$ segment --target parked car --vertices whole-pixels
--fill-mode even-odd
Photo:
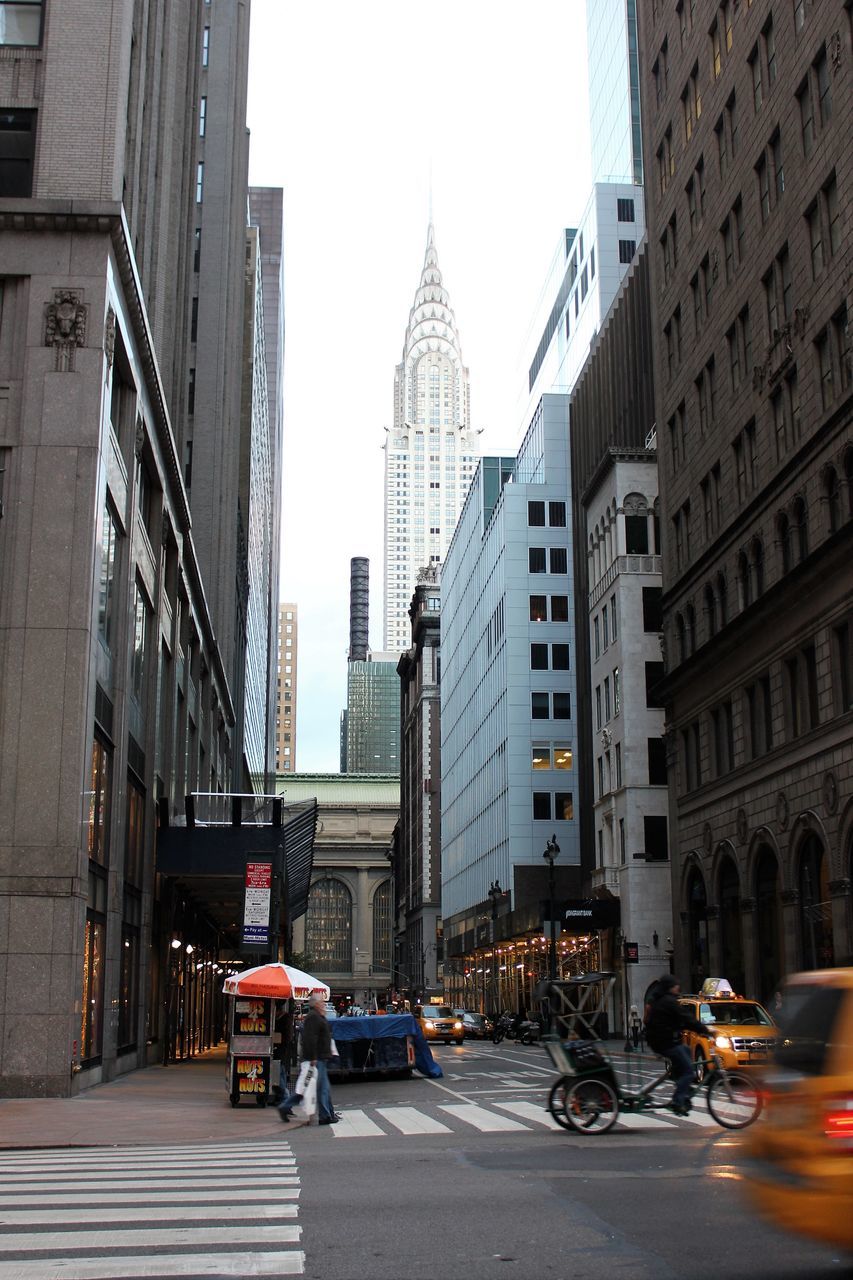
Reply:
[[[419,1022],[425,1038],[429,1041],[443,1041],[445,1043],[463,1044],[465,1033],[464,1023],[461,1018],[456,1017],[451,1007],[446,1005],[427,1005],[425,1006],[416,1006],[413,1011]]]
[[[493,1029],[491,1020],[484,1015],[470,1010],[455,1009],[453,1012],[455,1017],[462,1019],[466,1036],[477,1039],[485,1039],[490,1037]]]
[[[768,1011],[757,1001],[730,994],[712,994],[703,990],[701,994],[680,996],[679,1002],[691,1016],[708,1025],[715,1033],[715,1051],[727,1069],[740,1071],[745,1068],[766,1068],[777,1042],[778,1031]],[[692,1031],[684,1031],[683,1040],[694,1059],[701,1062],[707,1055],[708,1040]]]
[[[764,1120],[750,1131],[744,1182],[759,1209],[777,1225],[845,1250],[853,1249],[853,985],[853,967],[796,974],[786,980],[772,1006],[779,1030],[773,1068],[765,1078]]]

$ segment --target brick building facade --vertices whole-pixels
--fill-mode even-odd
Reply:
[[[849,564],[853,542],[853,402],[848,314],[853,250],[850,233],[851,0],[732,0],[712,6],[651,0],[641,7],[641,64],[664,563],[664,613],[673,860],[676,968],[686,981],[721,972],[738,987],[766,996],[783,972],[838,963],[853,954],[850,882],[853,851],[853,597]]]

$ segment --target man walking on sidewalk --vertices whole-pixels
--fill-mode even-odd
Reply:
[[[303,1022],[301,1037],[301,1056],[303,1061],[309,1061],[317,1070],[319,1124],[334,1124],[341,1118],[333,1109],[327,1065],[332,1056],[331,1045],[331,1033],[326,1016],[326,1003],[322,995],[316,994],[310,998],[310,1009]],[[296,1098],[292,1094],[284,1099],[279,1108],[282,1121],[289,1121]]]

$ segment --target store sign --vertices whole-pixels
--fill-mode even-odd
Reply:
[[[242,946],[266,949],[270,946],[270,919],[272,880],[272,862],[246,862],[245,883],[244,916],[242,935]]]
[[[562,904],[563,925],[570,932],[582,932],[606,928],[620,924],[620,903],[618,899],[603,899],[569,900]]]
[[[236,1078],[238,1095],[242,1097],[249,1096],[263,1096],[269,1092],[270,1080],[270,1056],[258,1056],[256,1057],[235,1057],[234,1062],[234,1070]]]
[[[624,944],[624,953],[625,963],[639,963],[639,943],[626,941]]]
[[[271,1033],[270,1016],[271,1001],[264,998],[250,998],[237,997],[234,1002],[232,1020],[232,1035],[256,1035],[269,1037]]]

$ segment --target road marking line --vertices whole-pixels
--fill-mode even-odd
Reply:
[[[277,1206],[255,1203],[236,1206],[227,1205],[211,1206],[202,1204],[194,1205],[128,1205],[118,1208],[91,1207],[86,1197],[87,1205],[46,1208],[28,1208],[25,1212],[11,1211],[0,1205],[0,1226],[26,1226],[47,1225],[54,1227],[87,1223],[129,1222],[133,1220],[194,1222],[209,1219],[220,1221],[227,1218],[261,1218],[265,1219],[294,1218],[298,1217],[298,1207],[294,1204],[281,1204]],[[44,1201],[39,1197],[38,1204],[43,1205]],[[0,1240],[6,1238],[0,1233]]]
[[[663,1127],[674,1128],[672,1124],[668,1123],[668,1119],[664,1117],[656,1117],[639,1113],[620,1113],[618,1118],[617,1127],[636,1130],[645,1130]]]
[[[134,1190],[138,1192],[147,1190],[173,1188],[175,1192],[192,1189],[209,1189],[211,1184],[207,1178],[184,1179],[148,1178],[124,1179],[117,1182],[113,1179],[75,1179],[72,1184],[76,1190],[100,1191],[108,1187],[115,1190]],[[21,1180],[10,1183],[0,1183],[0,1195],[28,1191],[45,1194],[55,1191],[63,1191],[69,1186],[68,1181],[59,1181],[54,1177],[38,1183]],[[249,1183],[255,1183],[257,1189],[269,1189],[298,1183],[298,1177],[281,1176],[265,1178],[244,1177],[240,1180],[243,1188]],[[228,1194],[223,1185],[223,1198],[228,1199]],[[250,1194],[257,1195],[257,1190]]]
[[[548,1111],[541,1106],[533,1103],[521,1101],[513,1102],[505,1102],[495,1101],[492,1105],[506,1111],[554,1130],[562,1128],[553,1118]]]
[[[389,1136],[375,1122],[371,1120],[363,1110],[357,1109],[352,1109],[339,1113],[342,1119],[333,1126],[335,1138],[345,1138],[371,1136]]]
[[[252,1168],[223,1171],[195,1168],[181,1172],[165,1170],[149,1169],[115,1171],[94,1169],[74,1171],[82,1176],[91,1179],[102,1177],[120,1188],[126,1182],[143,1178],[155,1179],[165,1185],[177,1185],[203,1175],[209,1184],[233,1184],[237,1177],[241,1179],[249,1178],[259,1181],[268,1178],[272,1180],[286,1175]],[[16,1173],[14,1182],[9,1181],[10,1175],[8,1171],[3,1175],[4,1181],[0,1181],[0,1189],[6,1186],[14,1187],[24,1184],[36,1186],[42,1183],[54,1181],[59,1177],[65,1176],[65,1171],[57,1170],[38,1174]],[[287,1168],[292,1169],[296,1162],[292,1162]]]
[[[142,1201],[148,1204],[175,1203],[211,1203],[247,1200],[254,1201],[258,1196],[269,1192],[270,1186],[266,1182],[255,1188],[237,1188],[219,1191],[208,1191],[205,1183],[199,1183],[196,1190],[105,1192],[100,1183],[93,1184],[91,1190],[70,1192],[63,1190],[69,1184],[63,1183],[56,1191],[41,1189],[39,1194],[23,1194],[11,1196],[4,1202],[9,1209],[24,1205],[57,1204],[60,1208],[79,1204],[91,1205],[95,1202],[106,1205],[119,1204],[134,1204]],[[285,1180],[291,1185],[287,1187],[276,1185],[273,1189],[276,1197],[284,1199],[298,1198],[300,1193],[293,1184],[299,1184],[298,1177]],[[81,1183],[75,1182],[74,1187],[80,1188]]]
[[[719,1127],[713,1117],[707,1112],[700,1111],[680,1117],[680,1119],[694,1125],[709,1128],[715,1128]]]
[[[392,1107],[384,1108],[380,1107],[376,1109],[379,1114],[402,1133],[408,1135],[450,1133],[451,1129],[432,1117],[427,1116],[413,1107]]]
[[[88,1176],[103,1175],[117,1178],[157,1173],[169,1178],[188,1176],[202,1172],[213,1178],[237,1178],[255,1173],[262,1177],[279,1170],[295,1168],[295,1158],[283,1158],[282,1160],[256,1163],[247,1161],[217,1163],[209,1165],[201,1161],[160,1165],[150,1162],[115,1164],[99,1161],[85,1164],[65,1165],[40,1165],[37,1170],[25,1165],[14,1167],[0,1165],[0,1180],[13,1177],[34,1180],[46,1177],[82,1174]]]
[[[122,1280],[150,1276],[226,1276],[240,1277],[298,1275],[304,1274],[305,1255],[302,1250],[284,1251],[223,1252],[212,1255],[180,1254],[163,1254],[147,1256],[89,1259],[67,1259],[0,1262],[0,1280]]]
[[[0,1255],[5,1253],[84,1248],[91,1254],[107,1247],[111,1249],[129,1246],[141,1248],[182,1245],[202,1245],[219,1246],[233,1244],[294,1244],[300,1241],[301,1227],[294,1225],[272,1225],[251,1223],[246,1225],[224,1227],[194,1226],[183,1227],[175,1226],[119,1229],[112,1227],[104,1232],[78,1231],[62,1231],[39,1233],[0,1233]]]
[[[489,1132],[529,1130],[528,1126],[521,1124],[506,1117],[496,1115],[475,1104],[440,1104],[440,1109],[454,1116],[482,1132]]]

